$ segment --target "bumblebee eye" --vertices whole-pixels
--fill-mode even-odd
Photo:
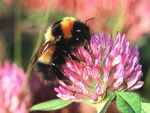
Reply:
[[[75,31],[78,33],[82,31],[79,29]]]
[[[62,37],[62,35],[59,35],[58,38],[59,41]]]
[[[79,41],[79,38],[76,38],[76,41]]]

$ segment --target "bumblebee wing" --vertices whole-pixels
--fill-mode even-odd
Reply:
[[[32,66],[34,64],[36,63],[34,62],[38,62],[36,61],[40,58],[38,57],[42,57],[41,56],[49,47],[53,46],[56,42],[57,41],[48,41],[50,42],[43,43],[33,57],[31,61]]]

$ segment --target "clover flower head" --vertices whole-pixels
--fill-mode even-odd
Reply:
[[[22,69],[19,68],[15,65],[17,64],[11,64],[7,61],[5,62],[0,64],[0,113],[28,113],[28,110],[30,98],[29,94],[22,94],[21,91],[23,83],[25,79],[25,74]]]
[[[71,53],[80,59],[82,63],[79,63],[69,58],[66,59],[66,64],[62,66],[62,71],[65,76],[71,81],[71,84],[68,84],[62,81],[59,81],[60,84],[59,87],[55,88],[58,97],[66,100],[81,101],[87,99],[89,99],[95,102],[97,102],[102,99],[106,96],[109,91],[113,92],[117,91],[122,90],[126,91],[133,90],[140,88],[143,84],[143,83],[140,79],[142,75],[142,71],[141,69],[142,67],[139,63],[139,53],[137,47],[132,47],[126,39],[125,35],[121,36],[118,32],[114,41],[113,41],[112,37],[108,38],[107,34],[105,32],[102,36],[100,35],[92,35],[89,45],[89,49],[85,49],[84,47],[80,47],[75,51]]]

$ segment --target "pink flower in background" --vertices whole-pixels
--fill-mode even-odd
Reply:
[[[10,64],[9,62],[5,62],[1,64],[0,65],[0,113],[28,113],[29,109],[29,105],[30,99],[29,93],[22,93],[21,91],[23,83],[25,79],[25,75],[22,69],[19,68],[15,65],[17,64]]]
[[[50,0],[23,0],[23,7],[24,7],[28,9],[33,9],[41,11],[46,11],[46,9],[48,9],[50,2]]]
[[[118,31],[126,33],[129,40],[135,40],[140,39],[142,35],[146,33],[150,33],[150,31],[148,27],[150,24],[149,17],[150,19],[150,1],[148,0],[128,0],[124,1],[116,0],[75,0],[72,1],[68,0],[56,0],[55,2],[57,10],[62,10],[69,13],[74,14],[84,21],[92,17],[94,17],[96,18],[92,21],[88,23],[88,24],[93,31],[96,32],[97,29],[102,32],[107,32],[109,33],[113,31],[115,32]],[[64,3],[65,1],[65,5]]]
[[[150,32],[149,28],[150,22],[149,20],[150,16],[150,0],[128,0],[124,1],[116,0],[69,0],[22,0],[22,7],[26,10],[30,9],[28,10],[32,11],[33,10],[44,11],[50,7],[50,11],[54,13],[55,12],[56,13],[59,11],[63,11],[71,14],[76,16],[82,20],[84,21],[90,18],[94,17],[96,18],[92,21],[88,22],[88,24],[93,31],[97,33],[97,29],[101,31],[102,32],[107,32],[109,33],[118,31],[126,33],[129,40],[134,40],[140,39],[142,35],[147,33],[148,35]],[[15,3],[15,0],[5,0],[3,1],[7,4],[11,4]]]
[[[33,10],[34,9],[35,10],[42,11],[46,11],[48,8],[50,4],[50,0],[21,0],[21,4],[22,8],[26,9],[24,10],[28,9]],[[9,5],[15,4],[16,2],[16,0],[4,0],[5,3]]]
[[[130,46],[129,42],[126,39],[125,35],[121,36],[120,33],[117,33],[116,38],[114,42],[113,43],[112,38],[107,38],[109,37],[105,34],[101,36],[99,35],[93,35],[89,45],[90,51],[87,50],[83,47],[77,48],[79,49],[71,54],[73,54],[80,59],[83,63],[79,63],[69,58],[67,58],[67,60],[66,65],[63,65],[62,70],[65,76],[70,80],[72,84],[69,85],[60,80],[60,86],[56,88],[55,87],[55,91],[59,94],[56,95],[60,98],[68,100],[68,99],[76,101],[81,101],[84,99],[91,99],[95,102],[99,102],[103,97],[111,91],[114,92],[120,90],[128,91],[130,90],[134,90],[139,88],[142,87],[143,83],[140,79],[142,75],[142,69],[141,71],[142,66],[139,63],[139,53],[137,49]]]
[[[124,30],[128,30],[125,32],[127,32],[129,37],[130,37],[131,40],[135,40],[141,37],[142,35],[148,33],[146,34],[150,34],[150,28],[149,30],[150,22],[149,20],[150,16],[150,1],[148,0],[127,0],[130,1],[128,6],[127,4],[127,15],[128,17],[125,24]]]
[[[16,0],[4,0],[5,3],[9,5],[13,4]]]

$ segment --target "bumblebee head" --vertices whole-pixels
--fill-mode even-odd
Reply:
[[[90,34],[89,27],[84,23],[78,20],[78,21],[75,22],[72,30],[72,35],[75,41],[76,39],[77,42],[81,42],[82,44],[83,41],[90,40],[91,35]]]
[[[63,19],[56,22],[51,26],[51,32],[52,36],[54,36],[56,38],[61,38],[61,39],[66,41],[70,43],[75,45],[80,44],[88,40],[90,40],[91,35],[90,34],[89,28],[86,24],[86,23],[79,21],[81,20],[76,20],[75,18],[71,17],[67,17],[63,18]]]

